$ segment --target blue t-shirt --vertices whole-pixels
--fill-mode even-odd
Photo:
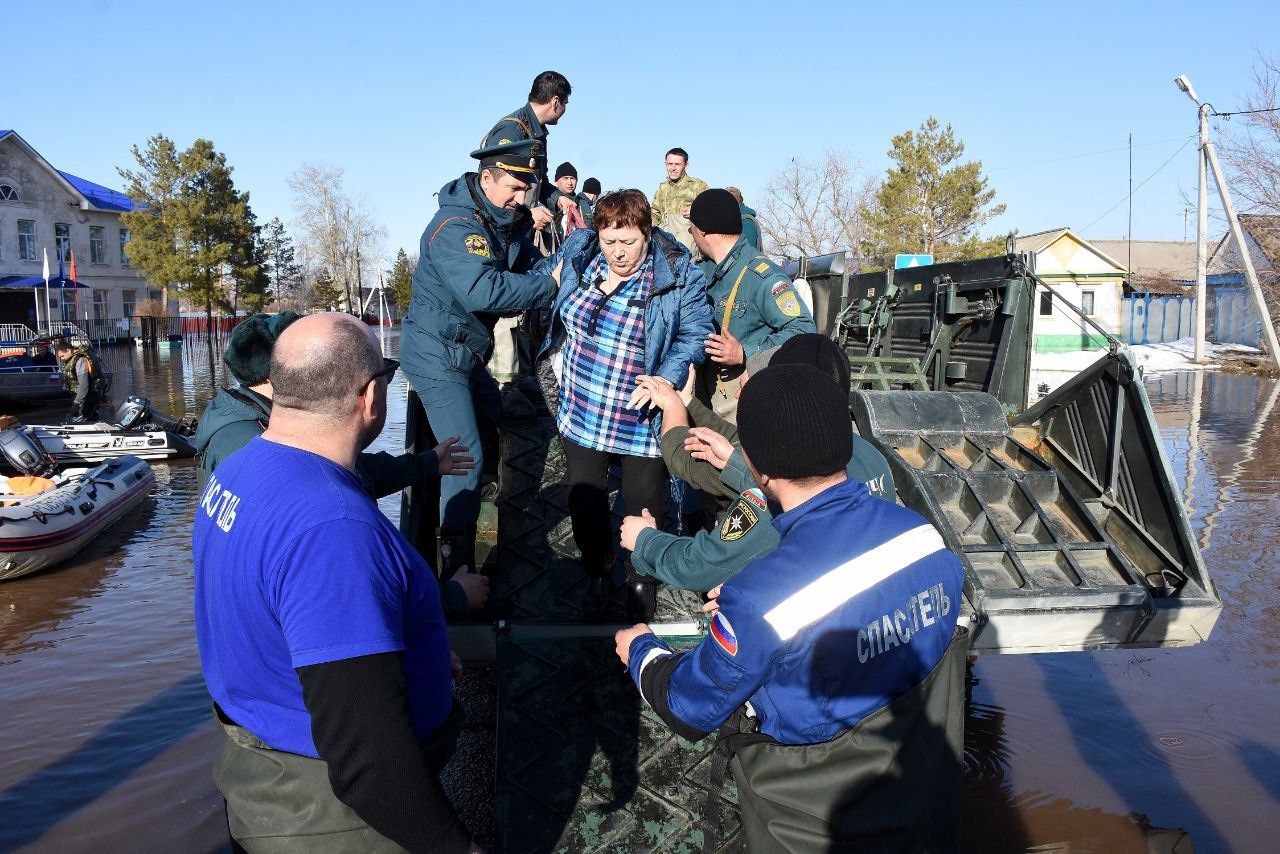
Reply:
[[[296,668],[385,652],[401,652],[410,712],[418,735],[426,737],[444,720],[452,706],[450,653],[437,582],[429,566],[378,509],[352,473],[323,457],[258,437],[220,464],[199,497],[193,533],[195,572],[195,625],[202,667],[212,697],[231,719],[274,748],[313,757],[317,755]]]

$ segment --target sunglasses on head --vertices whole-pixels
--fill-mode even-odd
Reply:
[[[389,380],[396,373],[401,363],[397,360],[383,357],[384,367],[370,376],[361,387],[362,388],[370,382],[385,377]]]

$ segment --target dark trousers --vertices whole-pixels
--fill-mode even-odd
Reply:
[[[575,540],[582,554],[582,563],[587,572],[595,574],[609,574],[612,565],[614,552],[614,539],[607,483],[611,454],[586,448],[564,438],[569,491],[568,506]],[[666,498],[666,469],[662,459],[617,454],[621,461],[622,469],[621,491],[627,514],[640,515],[641,509],[648,509],[662,529]]]

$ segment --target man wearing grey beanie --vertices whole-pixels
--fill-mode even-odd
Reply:
[[[745,838],[751,851],[798,850],[794,840],[809,839],[806,849],[848,850],[855,840],[894,839],[905,850],[928,849],[936,798],[958,796],[959,776],[937,772],[943,761],[960,766],[948,740],[929,736],[932,729],[963,720],[964,634],[957,632],[964,572],[936,529],[914,511],[870,497],[865,486],[844,473],[851,449],[846,390],[816,367],[795,364],[770,366],[751,378],[739,397],[738,424],[745,458],[764,494],[784,511],[772,521],[782,538],[776,550],[750,564],[723,585],[707,609],[713,613],[708,633],[694,649],[677,653],[642,624],[616,633],[616,650],[648,704],[679,736],[695,742],[725,725],[726,750],[737,732],[763,736],[771,749],[742,754],[732,765],[741,803]],[[910,721],[885,732],[884,717]],[[707,831],[717,832],[712,816]]]

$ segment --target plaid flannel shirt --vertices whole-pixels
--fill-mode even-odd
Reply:
[[[644,340],[645,308],[654,278],[652,254],[636,274],[621,284],[612,294],[606,295],[598,287],[608,276],[608,263],[602,252],[586,267],[579,287],[564,300],[559,310],[568,336],[561,354],[563,361],[562,387],[557,414],[557,425],[563,436],[581,446],[606,452],[654,458],[661,456],[655,428],[645,413],[626,407],[638,377],[644,373]]]

